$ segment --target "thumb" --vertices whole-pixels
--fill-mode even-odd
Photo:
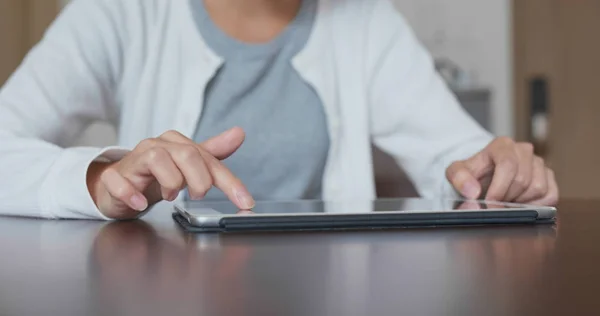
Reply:
[[[205,150],[215,157],[220,160],[226,159],[238,150],[243,143],[245,139],[245,133],[242,128],[238,127],[233,128],[228,130],[219,135],[212,138],[200,144]]]
[[[468,199],[477,199],[481,196],[482,188],[475,175],[473,175],[470,169],[467,165],[467,161],[458,161],[449,166],[446,172],[446,176],[448,180],[457,191],[464,197]]]

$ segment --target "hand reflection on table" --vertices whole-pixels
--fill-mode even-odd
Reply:
[[[499,275],[503,275],[509,272],[511,276],[527,278],[535,277],[539,267],[547,258],[554,248],[557,232],[557,227],[549,225],[517,225],[505,227],[507,231],[512,231],[512,234],[490,238],[468,239],[456,244],[462,254],[467,252],[477,254],[476,261],[488,261],[489,264],[482,264],[481,267],[489,267],[491,263],[496,268]],[[475,201],[465,201],[457,207],[457,209],[466,210],[479,210],[487,208],[479,202]],[[493,204],[494,209],[502,206]],[[515,265],[520,268],[515,270]]]
[[[251,254],[247,247],[234,245],[227,247],[207,247],[201,250],[193,239],[188,239],[162,236],[148,224],[142,221],[108,223],[98,234],[90,255],[90,271],[96,303],[104,305],[103,310],[108,310],[107,306],[118,314],[183,314],[205,312],[209,313],[242,315],[247,294],[239,276]],[[218,236],[212,236],[216,239],[210,241],[218,243]]]
[[[411,306],[417,315],[433,315],[442,313],[449,307],[445,302],[454,301],[455,314],[496,314],[517,314],[502,309],[504,305],[522,308],[537,300],[532,290],[553,279],[548,265],[552,264],[556,234],[551,226],[510,226],[379,231],[372,232],[204,235],[183,234],[167,236],[141,221],[109,223],[97,236],[90,256],[93,299],[111,314],[189,315],[208,314],[243,315],[249,314],[280,315],[304,314],[309,315],[337,314],[348,315],[377,315]]]

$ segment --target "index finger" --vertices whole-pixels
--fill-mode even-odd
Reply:
[[[486,200],[499,201],[503,201],[508,193],[510,187],[518,172],[518,160],[514,151],[506,150],[502,147],[497,150],[490,153],[495,165],[491,183],[486,196]]]
[[[446,173],[447,178],[455,189],[460,192],[463,197],[470,199],[476,199],[480,197],[481,191],[481,186],[477,180],[470,171],[470,170],[464,161],[460,161],[454,163],[447,168]]]
[[[239,178],[238,178],[220,161],[201,148],[198,148],[213,178],[213,185],[225,193],[228,197],[238,208],[246,210],[254,208],[255,202],[245,186]]]
[[[221,161],[213,156],[206,150],[203,147],[196,144],[191,140],[183,135],[175,132],[172,132],[160,137],[164,139],[176,143],[187,144],[191,144],[195,145],[205,163],[207,168],[213,179],[213,185],[225,193],[228,198],[240,209],[251,209],[255,206],[255,202],[251,195],[241,180],[234,175]]]

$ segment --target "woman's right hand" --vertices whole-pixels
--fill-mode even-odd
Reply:
[[[250,209],[254,207],[254,200],[242,182],[220,161],[232,155],[243,143],[245,135],[241,128],[233,128],[199,145],[176,131],[169,131],[157,138],[146,139],[138,144],[135,149],[118,162],[110,163],[93,163],[88,170],[87,181],[88,189],[96,205],[105,216],[115,219],[128,219],[135,218],[150,206],[162,200],[174,201],[181,190],[187,187],[191,198],[197,200],[202,199],[208,191],[214,186],[223,191],[234,204],[241,209]]]

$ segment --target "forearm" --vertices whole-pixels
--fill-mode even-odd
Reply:
[[[65,149],[38,139],[17,137],[5,131],[0,131],[0,215],[52,218],[93,219],[107,219],[97,208],[88,189],[87,182],[88,169],[92,164],[95,172],[96,165],[92,162],[98,161],[98,157],[105,157],[102,161],[114,160],[123,155],[125,151],[111,148],[104,149],[96,148],[75,148]]]

